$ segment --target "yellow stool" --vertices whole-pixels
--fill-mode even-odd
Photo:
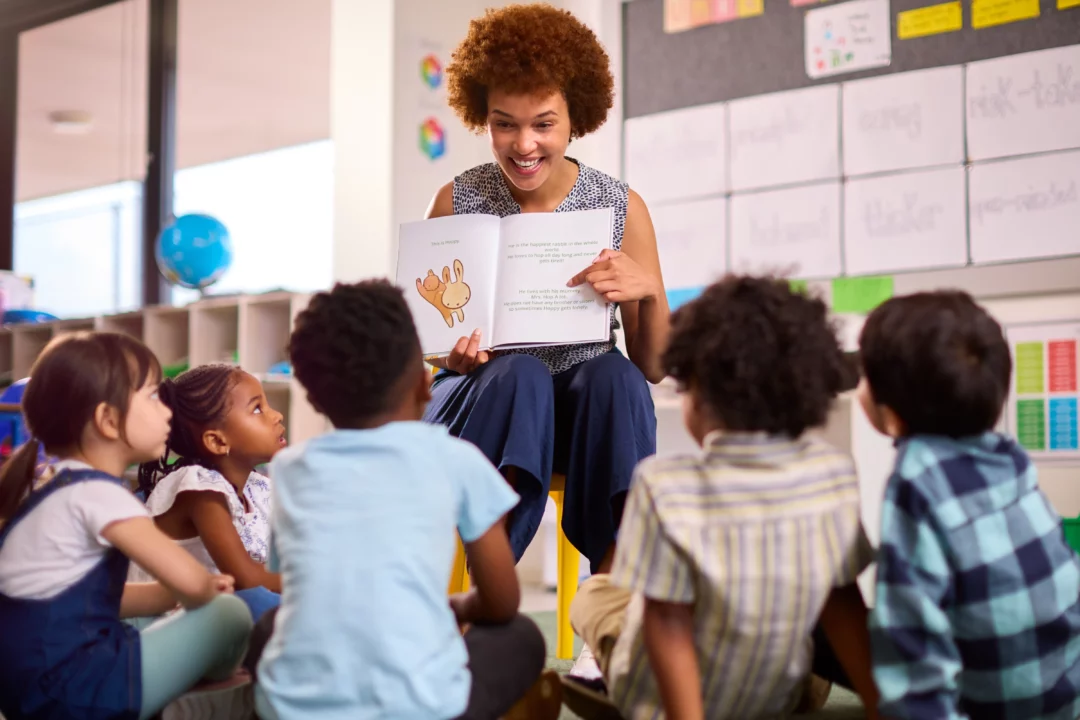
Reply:
[[[574,637],[569,618],[569,611],[578,587],[580,555],[576,549],[567,539],[562,529],[562,522],[565,485],[564,475],[555,474],[551,478],[549,495],[555,502],[557,514],[557,632],[556,655],[558,659],[568,660],[573,659]],[[459,537],[458,548],[452,571],[449,589],[450,593],[462,592],[468,589],[469,583],[464,548]]]

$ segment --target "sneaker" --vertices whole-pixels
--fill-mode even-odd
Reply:
[[[597,661],[592,651],[588,645],[583,645],[582,650],[568,674],[572,677],[590,681],[595,680],[602,680],[602,673]]]
[[[563,702],[569,710],[584,720],[622,720],[620,713],[608,696],[606,686],[602,678],[585,679],[568,674],[562,677]]]
[[[562,689],[558,674],[552,670],[545,670],[525,695],[503,716],[503,720],[556,720],[561,712],[562,700]]]

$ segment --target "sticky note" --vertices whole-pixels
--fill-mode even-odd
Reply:
[[[1040,7],[1039,0],[972,0],[972,28],[980,29],[1028,19],[1037,18],[1040,14]]]
[[[1080,0],[1057,0],[1057,10],[1063,10],[1071,8],[1080,7]]]
[[[1016,393],[1021,394],[1040,394],[1044,392],[1043,351],[1043,342],[1022,342],[1015,345],[1016,365],[1015,369],[1016,385]]]
[[[794,293],[807,294],[809,290],[808,280],[793,279],[789,281],[790,290]]]
[[[674,311],[679,307],[696,298],[704,291],[704,287],[695,287],[691,288],[685,288],[667,289],[666,294],[670,311]]]
[[[855,313],[862,314],[870,312],[879,305],[892,297],[894,290],[893,276],[862,277],[837,278],[832,281],[832,310],[837,313]]]
[[[962,2],[956,1],[919,8],[898,13],[897,20],[897,34],[899,39],[903,40],[939,34],[961,30],[963,26]]]
[[[1016,437],[1021,446],[1030,451],[1046,450],[1046,430],[1045,401],[1037,398],[1036,400],[1018,400],[1016,404],[1016,421],[1017,428]]]
[[[764,0],[737,0],[737,13],[739,18],[743,18],[757,16],[763,14],[764,10]]]

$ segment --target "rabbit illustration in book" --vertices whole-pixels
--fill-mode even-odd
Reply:
[[[455,315],[459,323],[464,323],[465,317],[462,309],[469,301],[471,297],[471,289],[464,281],[464,273],[463,266],[460,260],[454,259],[453,266],[456,280],[451,283],[448,268],[443,267],[443,276],[446,286],[442,299],[443,305]]]
[[[443,299],[450,277],[449,268],[444,268],[443,272],[446,283],[442,280],[429,269],[427,274],[423,281],[416,279],[417,292],[441,314],[448,327],[452,328],[454,324],[453,312],[443,304]]]

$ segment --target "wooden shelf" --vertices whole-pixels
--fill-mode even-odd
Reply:
[[[277,364],[288,360],[287,346],[295,317],[306,305],[310,298],[307,294],[277,292],[251,296],[244,295],[208,298],[183,307],[156,306],[116,315],[11,326],[0,329],[0,387],[27,376],[36,358],[53,337],[80,330],[95,330],[125,333],[144,341],[165,367],[192,366],[216,362],[235,363],[261,380],[271,406],[284,414],[289,442],[300,442],[329,429],[328,421],[310,406],[303,390],[290,374],[268,372]]]

